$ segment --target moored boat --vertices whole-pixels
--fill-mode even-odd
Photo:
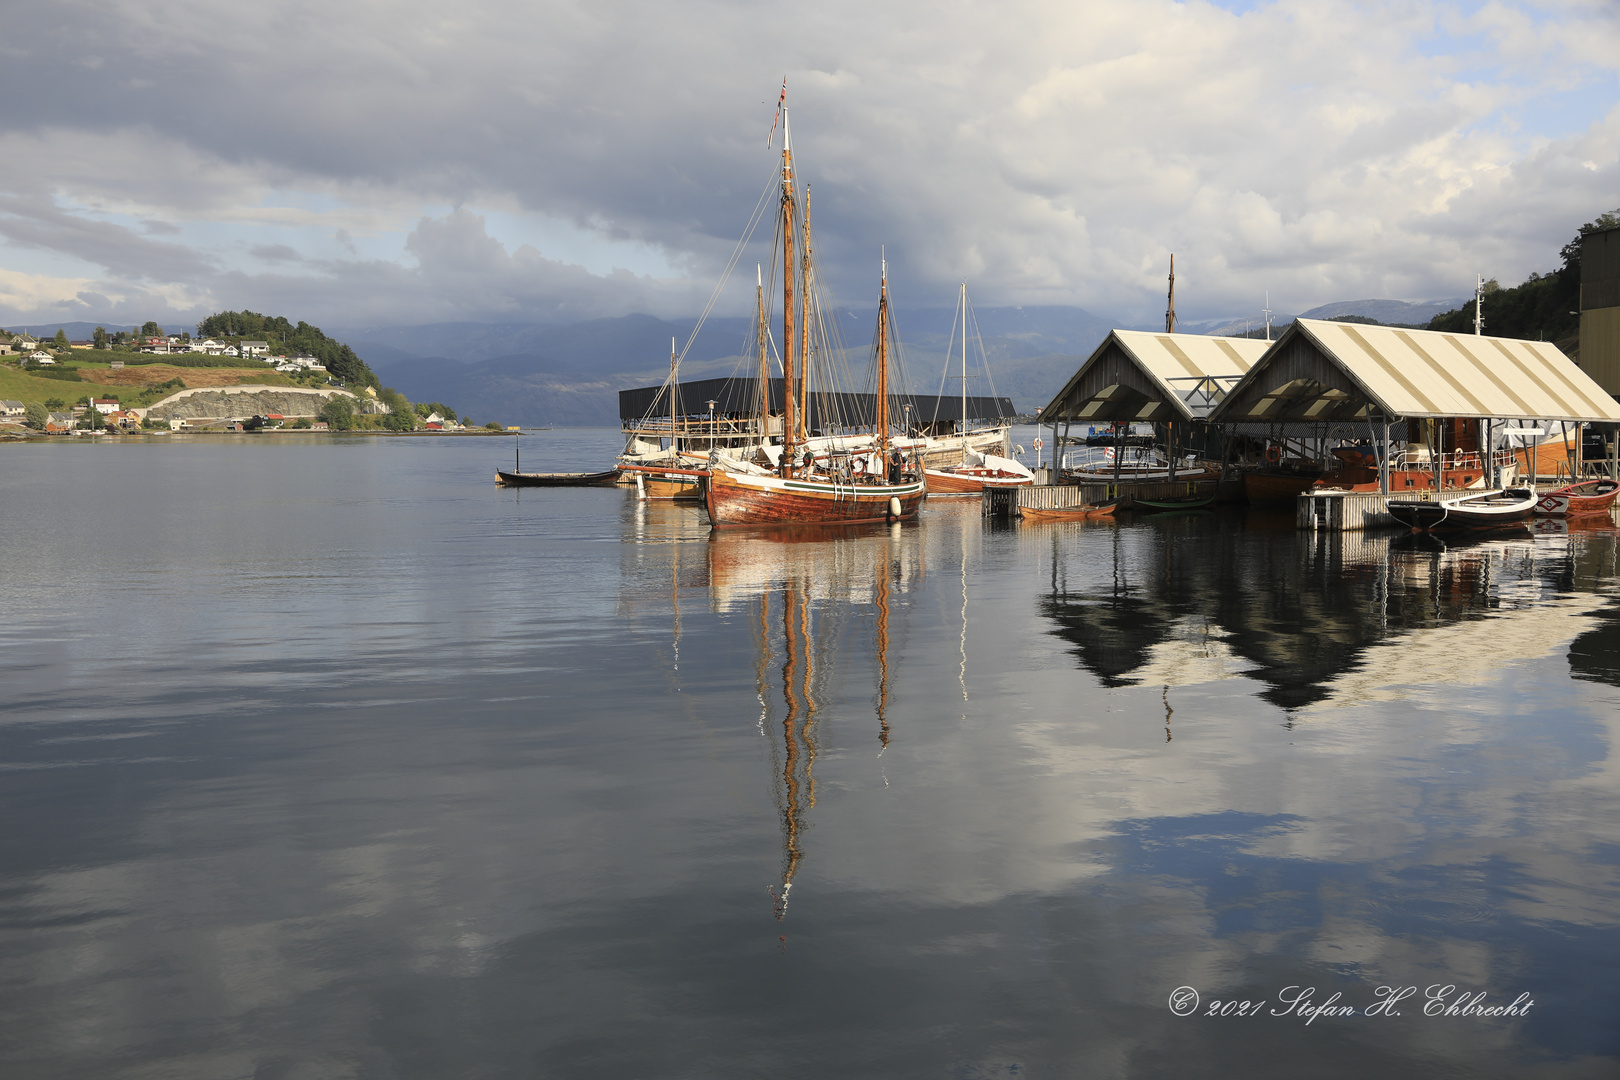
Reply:
[[[1533,508],[1533,513],[1538,516],[1561,517],[1606,516],[1612,513],[1620,486],[1613,480],[1602,478],[1575,483],[1542,494]]]
[[[765,454],[775,468],[715,455],[705,487],[705,503],[713,527],[795,525],[899,520],[915,516],[928,492],[914,452],[909,461],[891,436],[888,372],[891,329],[886,260],[883,264],[872,363],[875,373],[874,416],[858,418],[859,425],[870,421],[870,444],[852,448],[843,462],[818,457],[803,411],[811,382],[811,323],[820,314],[813,301],[814,280],[808,212],[797,196],[786,105],[780,107],[783,133],[778,224],[783,266],[782,344],[783,408],[780,444]],[[757,346],[762,410],[767,402],[768,356],[762,283],[756,303]]]
[[[550,487],[573,486],[615,486],[618,478],[618,469],[597,472],[550,472],[546,473],[497,470],[497,482],[506,486],[543,486]]]
[[[978,495],[988,488],[1008,488],[1032,485],[1034,481],[1033,473],[1021,463],[1011,459],[994,455],[979,455],[968,452],[962,465],[925,469],[925,475],[930,495]]]
[[[1322,475],[1322,471],[1318,468],[1284,466],[1245,472],[1242,477],[1244,493],[1250,503],[1282,502],[1291,501],[1312,487]]]
[[[1019,515],[1030,522],[1067,521],[1113,517],[1119,500],[1115,499],[1104,503],[1058,508],[1019,507]]]
[[[1537,501],[1536,493],[1529,488],[1510,488],[1502,491],[1427,501],[1390,499],[1387,504],[1388,513],[1399,523],[1421,531],[1488,528],[1518,525],[1526,521]]]

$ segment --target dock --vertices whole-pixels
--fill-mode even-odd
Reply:
[[[1016,488],[987,489],[983,496],[983,514],[988,517],[1014,517],[1025,507],[1044,509],[1063,509],[1119,500],[1118,509],[1130,510],[1141,500],[1170,500],[1183,498],[1215,496],[1216,503],[1239,502],[1243,499],[1241,482],[1202,479],[1194,481],[1176,481],[1030,485]]]

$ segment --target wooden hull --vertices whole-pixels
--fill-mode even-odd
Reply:
[[[1067,521],[1112,517],[1118,504],[1116,500],[1106,503],[1075,507],[1052,509],[1021,507],[1018,512],[1024,519],[1032,522]]]
[[[1612,513],[1620,487],[1610,480],[1593,480],[1560,488],[1542,495],[1533,509],[1534,515],[1565,518],[1607,516]]]
[[[713,473],[707,486],[706,503],[711,523],[714,527],[837,524],[907,519],[916,515],[927,492],[919,479],[898,484],[850,485],[818,479],[802,479],[721,472]],[[894,513],[890,500],[899,500],[898,513]]]
[[[1359,492],[1372,492],[1381,490],[1377,468],[1347,467],[1321,476],[1316,485],[1321,488]],[[1393,496],[1406,491],[1433,490],[1433,470],[1392,470],[1390,474],[1390,491]],[[1447,469],[1443,471],[1442,490],[1457,490],[1472,487],[1483,488],[1485,483],[1482,471],[1478,468],[1468,469]]]
[[[1278,472],[1256,471],[1243,473],[1243,484],[1245,496],[1250,503],[1290,502],[1312,487],[1322,475],[1318,472]]]
[[[1423,502],[1390,499],[1387,505],[1388,512],[1400,523],[1421,531],[1440,531],[1495,528],[1520,525],[1529,518],[1536,501],[1535,495],[1527,489],[1510,489],[1498,495],[1488,495]]]
[[[926,469],[925,474],[928,492],[932,495],[978,495],[988,488],[1010,488],[1032,485],[1034,476],[1023,476],[995,470],[951,469]]]
[[[533,473],[497,471],[497,482],[507,486],[545,486],[549,487],[572,486],[613,486],[617,483],[618,469],[593,473]]]

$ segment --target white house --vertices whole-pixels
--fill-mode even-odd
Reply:
[[[106,415],[119,411],[122,407],[121,402],[116,399],[92,399],[92,404],[99,413]]]
[[[33,360],[42,365],[54,365],[56,362],[53,355],[43,350],[39,350],[31,354],[29,359]]]
[[[0,400],[0,416],[11,417],[16,417],[25,415],[26,409],[22,402],[8,399]]]
[[[239,354],[243,356],[256,356],[268,352],[269,348],[267,341],[249,341],[245,340],[240,343]],[[238,355],[236,352],[230,355]]]

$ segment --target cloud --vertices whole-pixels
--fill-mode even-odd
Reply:
[[[629,311],[704,299],[775,163],[763,144],[777,85],[787,71],[798,164],[811,186],[824,279],[842,302],[866,302],[884,244],[900,299],[928,303],[968,276],[982,303],[1075,303],[1140,319],[1157,310],[1170,251],[1177,253],[1178,300],[1189,317],[1255,308],[1265,289],[1282,309],[1369,295],[1422,299],[1457,294],[1477,270],[1506,281],[1552,265],[1558,247],[1620,191],[1620,115],[1613,107],[1620,23],[1612,7],[1594,3],[1391,4],[1278,0],[1238,14],[1200,0],[883,7],[832,0],[811,14],[770,3],[749,7],[703,0],[666,10],[621,2],[466,3],[451,14],[424,2],[376,7],[352,1],[208,6],[179,0],[107,0],[92,22],[43,4],[14,15],[13,38],[87,57],[161,56],[161,64],[104,63],[0,99],[0,151],[28,154],[31,168],[0,177],[0,264],[15,273],[98,280],[101,293],[162,281],[211,298],[257,291],[313,304],[306,317],[346,324],[354,307],[418,321],[417,293],[367,295],[383,281],[435,282],[428,306],[451,317]],[[688,275],[683,282],[580,266],[530,238],[492,228],[496,214],[568,223],[607,252],[631,246]],[[298,251],[269,277],[239,257]],[[277,63],[263,64],[219,41],[252,41]],[[1549,128],[1553,112],[1584,117],[1573,132]],[[739,287],[725,304],[745,308],[752,290]],[[1579,108],[1541,109],[1553,94]]]

